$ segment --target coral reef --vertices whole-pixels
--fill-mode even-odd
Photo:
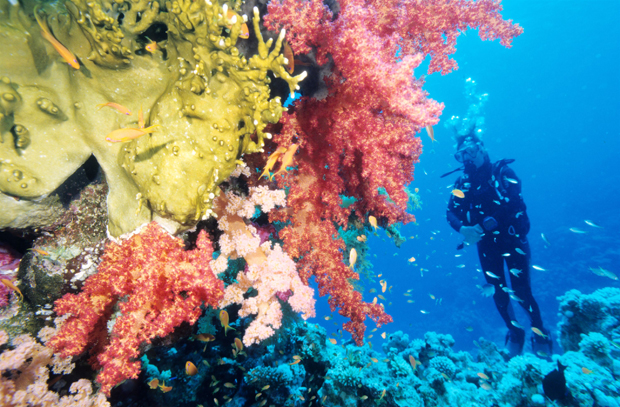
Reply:
[[[560,312],[562,319],[558,326],[561,335],[560,344],[564,351],[575,351],[579,349],[582,335],[592,332],[600,333],[610,340],[620,344],[620,289],[608,287],[596,291],[591,294],[582,294],[577,290],[570,290],[558,299],[560,303]]]
[[[443,106],[430,99],[412,72],[430,54],[430,71],[449,72],[457,67],[449,58],[461,29],[477,28],[482,39],[499,39],[506,47],[522,28],[501,18],[499,1],[369,1],[273,0],[267,6],[266,31],[261,29],[259,8],[255,7],[249,22],[240,1],[67,0],[42,3],[0,0],[0,44],[7,57],[0,60],[0,228],[33,228],[38,235],[18,274],[26,300],[9,304],[44,332],[50,334],[52,300],[59,331],[47,342],[41,366],[53,364],[53,358],[73,356],[87,375],[96,376],[102,393],[121,404],[168,405],[186,403],[280,405],[291,404],[434,405],[438,403],[491,405],[534,395],[546,362],[527,359],[527,369],[506,368],[502,354],[489,343],[478,360],[451,349],[455,341],[448,335],[428,333],[425,338],[411,341],[400,333],[391,334],[381,354],[364,341],[367,316],[379,326],[392,321],[380,301],[364,302],[358,272],[368,276],[365,235],[382,226],[398,247],[404,240],[397,225],[415,220],[409,204],[419,205],[419,197],[408,190],[422,146],[416,133],[437,123]],[[301,320],[315,315],[315,301],[309,281],[313,278],[332,309],[349,320],[343,324],[354,341],[326,337],[325,330]],[[74,202],[65,200],[67,180],[94,155],[105,183],[91,186]],[[302,98],[287,112],[272,91],[284,86],[292,95],[308,72],[316,77]],[[584,352],[609,366],[608,350],[595,335],[584,341]],[[58,388],[88,398],[92,390],[84,382],[68,378]],[[27,376],[19,388],[33,384],[47,391],[41,377]],[[486,387],[500,387],[504,380],[513,390],[487,394]],[[23,381],[12,372],[2,371],[9,385]],[[308,71],[295,67],[295,54],[304,59]],[[526,388],[514,391],[515,379],[527,383]],[[1,353],[13,359],[12,347]],[[490,375],[484,383],[476,371]],[[319,70],[324,84],[316,85]]]

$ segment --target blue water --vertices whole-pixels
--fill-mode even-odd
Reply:
[[[365,300],[370,301],[378,293],[367,293],[372,286],[380,293],[379,279],[384,279],[394,288],[386,295],[387,311],[394,317],[394,322],[378,329],[370,341],[378,346],[381,333],[402,330],[414,338],[422,338],[427,330],[451,334],[456,340],[455,349],[472,350],[474,341],[481,336],[503,345],[506,329],[491,299],[481,296],[476,286],[484,284],[475,248],[455,251],[461,239],[445,222],[445,211],[452,183],[459,173],[440,179],[440,175],[459,166],[453,157],[453,133],[442,124],[453,115],[465,115],[469,104],[464,94],[466,78],[476,80],[478,92],[490,94],[484,112],[486,125],[484,140],[492,161],[508,157],[516,160],[511,166],[520,177],[531,223],[529,239],[532,250],[532,263],[544,267],[546,271],[532,270],[532,288],[540,307],[546,327],[554,331],[558,320],[558,296],[574,288],[588,293],[605,286],[619,286],[620,282],[592,274],[588,267],[601,267],[620,275],[620,166],[617,161],[620,156],[620,41],[618,37],[620,1],[538,1],[504,0],[504,15],[524,27],[524,34],[514,40],[512,49],[506,49],[497,42],[482,42],[473,30],[458,38],[456,58],[460,69],[446,76],[435,74],[426,77],[425,88],[433,99],[445,103],[445,110],[435,130],[435,144],[422,132],[424,148],[412,187],[420,190],[422,209],[414,212],[418,223],[404,226],[401,233],[409,239],[399,250],[383,232],[369,238],[374,274],[384,274],[366,287]],[[330,314],[325,298],[317,302],[317,319],[333,333],[344,320],[335,313],[333,321],[324,321],[322,316]],[[586,218],[604,227],[599,229],[586,225]],[[517,312],[521,324],[529,328],[525,315]],[[415,76],[427,75],[424,65],[416,70]],[[579,235],[568,230],[572,227],[588,232]],[[367,336],[375,325],[368,320]],[[549,246],[541,239],[541,232],[549,239]],[[406,260],[413,256],[417,259],[414,266]],[[442,299],[439,305],[429,294]],[[411,288],[412,297],[403,296]]]

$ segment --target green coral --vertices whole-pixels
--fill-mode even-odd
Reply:
[[[108,205],[108,230],[115,236],[132,230],[155,217],[166,219],[173,229],[183,229],[210,215],[212,201],[219,191],[218,185],[228,177],[245,154],[263,151],[267,123],[277,123],[284,109],[279,98],[270,99],[268,71],[284,79],[293,91],[305,75],[291,77],[286,70],[284,56],[280,53],[284,31],[277,38],[264,41],[260,29],[258,12],[255,8],[252,24],[258,41],[256,55],[243,56],[236,46],[247,17],[239,15],[240,2],[221,4],[217,2],[122,0],[76,0],[38,4],[11,5],[7,0],[0,0],[0,44],[4,56],[0,61],[0,180],[1,202],[7,204],[0,227],[6,227],[38,205],[38,200],[52,193],[93,154],[102,168],[109,186]],[[120,128],[138,128],[138,110],[143,110],[145,126],[158,125],[155,132],[126,143],[108,143],[106,135]],[[42,36],[33,13],[48,25],[53,36],[75,55],[81,67],[77,70],[70,67]],[[111,108],[97,109],[97,105],[112,102],[128,107],[134,114],[123,115]],[[159,32],[155,53],[147,52],[144,47],[151,32]]]

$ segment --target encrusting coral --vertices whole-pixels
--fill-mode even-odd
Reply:
[[[5,227],[25,210],[32,210],[33,203],[52,192],[93,154],[103,169],[110,189],[108,198],[109,232],[116,236],[132,230],[156,216],[174,221],[174,227],[193,224],[209,213],[217,187],[235,169],[237,160],[245,153],[259,152],[270,135],[264,132],[266,124],[279,121],[283,109],[279,98],[270,99],[268,71],[284,79],[293,91],[305,75],[290,76],[286,70],[284,56],[280,53],[284,32],[275,40],[264,41],[259,28],[259,14],[255,9],[252,21],[258,42],[257,54],[249,57],[242,55],[236,45],[246,25],[246,18],[231,8],[218,2],[173,1],[162,4],[140,0],[111,2],[78,0],[25,7],[0,0],[0,44],[4,56],[0,60],[0,185]],[[118,128],[139,128],[140,124],[155,127],[155,133],[124,143],[110,144],[105,136]],[[69,66],[44,38],[46,30],[75,56],[79,69]],[[124,114],[110,107],[96,108],[105,103],[117,103],[134,114]]]

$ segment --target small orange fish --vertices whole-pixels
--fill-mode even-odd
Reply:
[[[298,148],[298,144],[292,144],[286,151],[282,159],[282,162],[279,171],[274,174],[274,177],[279,174],[283,172],[288,172],[287,167],[292,163],[294,156],[295,153]]]
[[[488,383],[485,382],[483,383],[479,386],[485,390],[490,391],[492,390],[492,386]]]
[[[583,373],[588,375],[593,373],[593,371],[585,367],[581,367],[583,368],[581,369]]]
[[[408,263],[409,262],[411,263],[416,261],[415,257],[412,257],[408,259]]]
[[[153,41],[149,39],[150,42],[145,46],[145,50],[152,54],[157,51],[157,42]]]
[[[224,387],[229,388],[234,388],[237,386],[234,384],[229,382],[225,382],[227,383],[224,383]]]
[[[283,43],[283,54],[286,60],[285,63],[287,64],[286,67],[287,71],[291,74],[293,74],[295,65],[294,59],[294,55],[292,49],[289,44],[285,41]]]
[[[202,342],[210,342],[215,340],[215,338],[213,335],[209,334],[198,334],[200,335],[196,335],[196,339],[197,339]]]
[[[374,216],[370,215],[368,219],[370,224],[374,227],[375,231],[377,228],[377,220]]]
[[[385,339],[386,339],[386,334],[384,331],[381,335],[382,338]]]
[[[464,198],[465,196],[464,192],[462,190],[458,189],[453,189],[451,192],[453,195],[459,198]]]
[[[118,129],[112,132],[106,136],[106,141],[113,143],[118,142],[124,142],[132,140],[140,137],[146,134],[153,133],[155,128],[160,126],[158,125],[154,125],[149,127],[141,129],[131,128],[124,128]]]
[[[244,349],[243,344],[239,338],[235,338],[234,343],[235,347],[238,352],[240,352]]]
[[[377,358],[371,358],[371,361],[374,363],[378,363],[379,362]]]
[[[297,364],[301,362],[301,359],[298,359],[291,363],[289,363],[289,365],[293,365]]]
[[[490,380],[488,376],[484,373],[482,372],[478,372],[477,375],[479,377],[482,379],[486,380]]]
[[[349,263],[349,268],[353,270],[357,259],[357,252],[355,248],[353,248],[350,250]]]
[[[138,121],[139,127],[140,129],[144,129],[145,125],[142,106],[141,105],[138,115]]]
[[[228,330],[231,329],[235,330],[234,328],[230,327],[229,322],[229,316],[226,310],[221,310],[219,314],[220,321],[222,326],[225,330],[225,335],[226,335]]]
[[[162,392],[165,393],[166,393],[172,390],[173,387],[171,386],[166,386],[164,381],[162,385],[159,386]]]
[[[99,104],[96,106],[100,109],[104,107],[109,107],[114,109],[123,114],[127,115],[131,115],[132,113],[129,109],[119,104],[112,102],[109,102],[105,103]]]
[[[431,125],[427,125],[425,128],[427,132],[429,137],[431,138],[432,142],[434,142],[434,131],[432,126]]]
[[[544,338],[548,338],[548,335],[544,334],[540,329],[535,327],[531,327],[531,330],[536,334]]]
[[[270,388],[270,385],[266,385],[262,387],[261,390],[262,391],[264,391]]]
[[[328,339],[332,344],[336,345],[337,344],[337,340],[334,338],[330,338]]]
[[[360,235],[359,237],[358,235],[356,239],[360,242],[365,242],[367,239],[365,235]]]
[[[33,249],[28,249],[34,251],[39,254],[43,256],[48,256],[49,254],[48,252],[38,249],[37,249],[31,248]]]
[[[245,39],[249,38],[249,30],[248,26],[244,21],[241,25],[241,29],[240,31],[239,38]],[[228,10],[227,15],[227,19],[231,20],[235,16],[233,24],[234,23],[236,22],[236,13],[231,10]],[[231,29],[231,26],[227,26],[227,28]]]
[[[409,355],[409,361],[411,365],[414,372],[417,370],[417,365],[420,363],[416,361],[416,359],[411,355]]]
[[[197,367],[190,361],[187,361],[185,367],[185,371],[188,376],[193,376],[198,373]]]
[[[280,146],[275,152],[270,155],[264,168],[264,170],[261,174],[259,178],[261,178],[266,175],[270,178],[270,181],[273,177],[269,175],[269,173],[277,161],[280,156],[281,155],[286,151],[285,147]]]
[[[384,389],[381,394],[381,396],[379,400],[379,401],[382,400],[386,393],[386,389]]]
[[[74,54],[65,47],[52,35],[46,22],[42,21],[39,17],[38,12],[38,6],[34,11],[35,18],[41,29],[41,34],[43,38],[47,40],[60,55],[69,65],[75,69],[80,69],[80,66]]]
[[[14,285],[10,280],[6,279],[1,279],[0,281],[7,287],[15,291],[18,296],[20,301],[23,301],[23,295],[19,289],[19,288]]]
[[[148,382],[148,386],[152,389],[156,389],[159,385],[159,380],[156,378],[155,378]]]

